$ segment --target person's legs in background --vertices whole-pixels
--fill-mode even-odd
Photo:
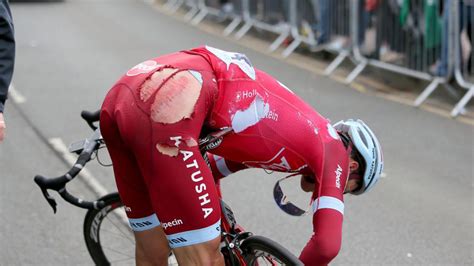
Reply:
[[[314,7],[317,6],[319,7],[319,12],[317,12],[318,16],[318,21],[316,29],[315,29],[318,34],[317,35],[317,43],[320,44],[324,44],[328,42],[330,37],[330,21],[331,17],[330,10],[330,0],[312,0],[313,6],[313,8],[317,11]]]
[[[464,64],[465,68],[468,73],[472,73],[472,66],[473,48],[474,44],[473,39],[473,28],[472,26],[474,14],[474,4],[461,2],[460,6],[461,16],[461,31],[465,32],[469,45],[464,46],[470,46],[470,53],[466,54],[462,59],[467,62]],[[462,51],[469,50],[466,48],[462,49]]]
[[[443,9],[443,18],[442,35],[441,54],[439,63],[437,64],[437,68],[433,71],[432,71],[434,75],[444,77],[448,74],[448,49],[449,43],[448,45],[449,35],[449,18],[451,10],[450,11],[451,0],[444,0]]]
[[[224,14],[229,14],[233,12],[234,8],[233,3],[229,0],[220,0],[221,10]]]

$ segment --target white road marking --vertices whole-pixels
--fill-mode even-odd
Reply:
[[[82,169],[79,174],[89,187],[91,187],[94,192],[99,196],[103,196],[109,193],[97,180],[87,169]],[[60,153],[63,158],[72,166],[76,163],[77,158],[71,154],[62,139],[58,138],[50,138],[49,142],[56,151]]]
[[[26,102],[26,98],[22,95],[16,90],[13,84],[10,84],[9,90],[9,95],[14,102],[18,104],[21,104]]]

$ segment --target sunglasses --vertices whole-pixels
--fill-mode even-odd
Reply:
[[[276,182],[274,187],[273,192],[274,199],[279,208],[284,212],[290,215],[295,216],[300,216],[304,215],[307,211],[306,209],[306,211],[300,208],[288,200],[287,196],[285,194],[281,188],[280,183],[282,181],[294,175],[290,175],[281,179]]]

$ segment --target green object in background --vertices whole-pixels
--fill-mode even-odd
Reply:
[[[433,48],[440,45],[441,41],[442,31],[442,18],[438,15],[439,5],[439,0],[424,0],[424,4],[425,34],[425,40],[424,44],[425,48],[430,49],[428,48]]]
[[[424,6],[423,15],[424,13],[424,48],[427,49],[433,48],[440,45],[442,36],[442,18],[438,15],[439,5],[439,0],[424,0],[423,4]],[[403,0],[400,11],[400,22],[402,26],[405,26],[407,20],[410,13],[410,0]]]
[[[410,0],[403,0],[400,12],[400,22],[402,26],[404,26],[408,17],[410,9]]]

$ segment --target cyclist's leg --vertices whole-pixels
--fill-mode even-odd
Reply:
[[[151,229],[143,231],[134,232],[136,243],[136,264],[140,266],[143,265],[168,265],[168,257],[171,249],[169,247],[167,239],[161,226],[157,226]],[[148,254],[153,254],[153,256],[149,256]]]
[[[115,111],[116,99],[120,97],[120,88],[114,88],[108,95],[104,103],[101,113],[101,119],[100,123],[102,136],[106,142],[113,164],[116,182],[120,196],[130,221],[130,225],[134,231],[136,242],[136,265],[167,265],[170,248],[164,232],[157,219],[150,201],[146,185],[140,171],[139,166],[132,152],[127,146],[121,137],[121,133],[116,122],[117,114]],[[154,254],[154,256],[147,256],[147,254]],[[147,234],[148,238],[142,236]]]
[[[155,173],[162,173],[156,178],[149,179],[149,186],[154,189],[150,193],[154,205],[167,236],[169,242],[174,251],[178,261],[182,265],[223,265],[223,259],[219,249],[220,237],[220,207],[217,192],[212,175],[197,146],[189,147],[182,145],[179,156],[174,157],[156,152],[153,158]]]
[[[204,243],[188,246],[173,249],[175,254],[180,265],[224,265],[224,260],[219,248],[216,249],[216,245],[218,248],[221,241],[220,236],[210,241]]]
[[[121,136],[133,152],[147,188],[150,202],[163,225],[170,246],[175,249],[178,262],[183,265],[200,264],[204,265],[223,264],[223,258],[219,251],[220,225],[220,205],[211,173],[200,153],[197,141],[205,119],[217,93],[216,86],[212,81],[211,73],[202,73],[206,78],[193,71],[181,71],[165,81],[157,90],[144,100],[131,97],[137,92],[130,91],[128,98],[116,104],[120,114],[117,118]],[[147,246],[153,237],[153,231],[148,230],[135,234],[141,246]],[[157,255],[146,248],[144,251],[147,257]],[[142,116],[148,111],[148,118]]]
[[[202,72],[181,71],[169,80],[159,89],[150,106],[150,114],[154,146],[151,152],[151,159],[144,156],[142,161],[152,161],[150,167],[144,168],[152,170],[145,174],[150,195],[153,205],[162,223],[170,245],[174,250],[178,262],[182,265],[223,265],[223,258],[219,248],[220,238],[220,205],[212,174],[200,152],[197,142],[207,115],[212,105],[217,92],[212,73]],[[189,109],[187,113],[182,112]]]

